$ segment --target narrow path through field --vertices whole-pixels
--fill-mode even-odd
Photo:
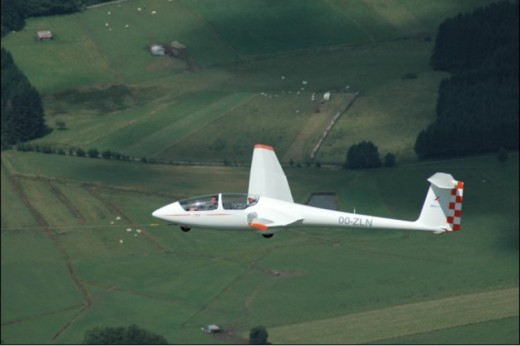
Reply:
[[[326,105],[325,109],[317,113],[311,115],[288,149],[287,149],[282,158],[283,163],[292,160],[302,160],[313,159],[329,132],[332,128],[339,117],[347,111],[359,94],[359,92],[355,93],[339,93],[335,95],[334,101]]]
[[[193,318],[202,312],[210,307],[213,302],[217,301],[218,298],[232,288],[232,287],[249,273],[252,271],[264,271],[257,266],[257,262],[258,262],[269,254],[270,254],[270,250],[260,254],[255,260],[251,261],[243,271],[237,273],[237,274],[223,289],[218,292],[205,304],[197,311],[183,322],[182,327],[186,326]],[[248,308],[249,307],[245,306],[245,313],[248,314]],[[234,325],[229,327],[233,329],[236,326]],[[237,323],[237,321],[234,322]]]
[[[519,287],[469,294],[409,304],[400,305],[327,319],[319,320],[273,328],[269,330],[269,340],[275,344],[357,344],[368,343],[403,336],[432,331],[510,317],[519,316]]]

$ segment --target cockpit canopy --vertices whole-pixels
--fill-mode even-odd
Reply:
[[[179,201],[180,204],[185,211],[204,211],[220,209],[222,208],[226,210],[242,210],[248,208],[248,207],[257,203],[259,198],[259,195],[250,195],[243,193],[223,193],[219,194],[214,194],[195,197]]]

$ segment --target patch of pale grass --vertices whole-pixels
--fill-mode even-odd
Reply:
[[[276,344],[353,344],[368,343],[379,340],[454,327],[519,315],[519,291],[518,287],[507,289],[476,293],[410,304],[406,304],[327,319],[313,321],[270,329],[269,334],[270,341]]]

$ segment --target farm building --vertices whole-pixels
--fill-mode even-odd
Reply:
[[[186,48],[186,46],[181,43],[177,41],[173,41],[172,43],[171,41],[170,47],[171,53],[176,56],[179,56]]]
[[[217,325],[215,324],[211,324],[206,327],[200,328],[204,331],[211,334],[218,333],[219,333],[223,330]]]
[[[47,30],[48,31],[38,31],[36,34],[37,39],[41,41],[48,40],[52,40],[53,38],[52,32]]]
[[[165,48],[159,45],[152,45],[150,49],[150,50],[153,55],[157,55],[160,56],[165,55]]]

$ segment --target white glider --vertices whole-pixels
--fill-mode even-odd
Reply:
[[[191,198],[169,204],[153,212],[153,216],[179,226],[185,232],[193,228],[232,230],[254,230],[269,239],[277,231],[288,228],[303,227],[347,227],[430,231],[436,234],[460,230],[461,209],[463,198],[463,182],[455,180],[450,174],[436,173],[428,179],[430,186],[419,217],[416,221],[406,221],[330,210],[294,203],[287,179],[272,147],[258,143],[254,148],[250,173],[248,193],[221,193]]]

